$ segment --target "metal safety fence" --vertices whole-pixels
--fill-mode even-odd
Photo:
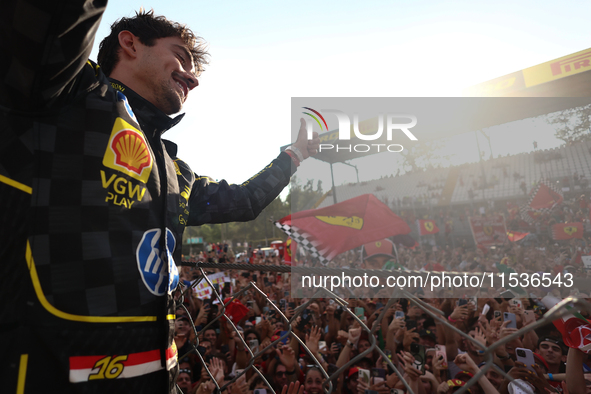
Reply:
[[[331,272],[343,272],[341,269],[241,264],[223,264],[199,262],[184,262],[180,265],[195,267],[199,275],[190,287],[185,287],[177,302],[187,313],[195,338],[188,353],[179,355],[179,360],[194,352],[216,387],[216,392],[220,393],[250,370],[254,371],[265,383],[273,394],[277,394],[261,370],[254,365],[255,359],[288,337],[295,339],[318,368],[324,379],[323,387],[326,394],[335,393],[338,377],[366,356],[376,352],[394,372],[407,390],[407,394],[416,394],[404,378],[404,373],[398,363],[394,363],[378,345],[375,334],[382,324],[374,324],[371,329],[350,309],[347,302],[336,294],[325,288],[318,289],[314,295],[295,309],[293,316],[289,320],[278,306],[271,302],[265,293],[252,282],[224,301],[204,270],[210,268],[226,270],[292,272],[301,272],[323,274]],[[330,375],[324,369],[302,339],[292,332],[292,327],[298,318],[316,298],[330,298],[358,323],[362,330],[367,333],[370,347],[352,358]],[[463,394],[492,368],[507,380],[515,380],[493,362],[496,349],[533,330],[546,325],[566,315],[572,314],[573,310],[591,312],[591,304],[575,297],[568,297],[546,312],[542,318],[493,343],[490,347],[484,345],[474,338],[456,327],[444,317],[444,313],[423,301],[413,294],[403,289],[398,288],[393,290],[391,297],[375,321],[381,322],[386,312],[399,299],[404,298],[419,308],[427,315],[481,349],[485,361],[477,374],[453,394]],[[236,326],[225,313],[227,305],[250,290],[263,297],[266,303],[285,324],[287,328],[285,333],[265,347],[254,353],[240,334]],[[241,341],[250,358],[247,366],[230,380],[220,386],[209,369],[202,355],[198,350],[200,333],[213,326],[222,316],[236,333],[235,338]],[[198,330],[190,314],[183,304],[184,299],[202,280],[210,286],[214,297],[222,308],[214,318]],[[369,270],[348,270],[348,271],[365,273]],[[453,275],[465,275],[462,273],[446,273]],[[382,276],[389,272],[381,271]]]

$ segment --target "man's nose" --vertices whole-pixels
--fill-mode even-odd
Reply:
[[[183,78],[185,79],[188,85],[188,89],[191,90],[198,86],[199,84],[197,77],[193,74],[192,73],[184,72],[183,74]]]

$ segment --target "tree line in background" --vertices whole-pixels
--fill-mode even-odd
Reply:
[[[590,138],[591,124],[591,105],[587,105],[557,112],[548,116],[548,121],[556,129],[555,137],[562,140],[567,144]]]
[[[187,227],[184,236],[184,243],[187,238],[202,237],[205,243],[227,242],[233,244],[235,253],[238,242],[243,246],[246,241],[249,246],[258,247],[259,245],[263,247],[274,240],[286,240],[285,234],[275,226],[274,222],[294,212],[310,209],[321,199],[324,194],[321,180],[314,185],[314,180],[310,179],[303,185],[296,175],[291,179],[288,195],[283,202],[279,196],[270,204],[269,204],[255,220],[247,222],[235,222],[229,223]]]

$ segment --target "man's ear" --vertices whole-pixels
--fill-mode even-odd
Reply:
[[[137,50],[137,46],[139,42],[139,38],[132,33],[126,30],[119,32],[118,37],[119,43],[122,51],[120,55],[131,59],[135,59],[138,55]]]

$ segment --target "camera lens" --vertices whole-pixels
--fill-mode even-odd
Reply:
[[[523,357],[525,357],[525,352],[522,350],[518,350],[517,352],[518,356]]]

